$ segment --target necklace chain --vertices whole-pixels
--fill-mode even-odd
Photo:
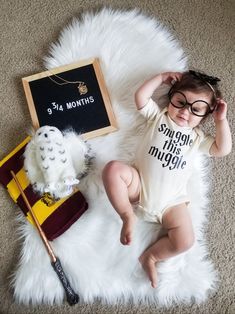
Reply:
[[[62,81],[64,82],[62,83],[58,82],[55,80],[50,76],[48,76],[50,80],[51,80],[58,85],[61,85],[74,84],[84,85],[85,83],[82,81],[70,81],[63,78],[56,74],[53,74],[52,72],[52,76],[54,76],[58,78]]]
[[[54,74],[49,71],[50,75],[48,77],[51,81],[60,86],[66,85],[69,84],[78,84],[77,88],[78,88],[80,95],[85,94],[86,94],[88,90],[86,84],[85,86],[85,82],[81,81],[70,81],[63,78],[56,74]],[[51,76],[54,76],[62,81],[63,82],[59,82],[52,78]]]

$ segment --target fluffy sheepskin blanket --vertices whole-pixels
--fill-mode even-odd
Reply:
[[[60,260],[73,288],[80,296],[82,302],[92,302],[96,299],[112,304],[119,302],[145,302],[168,306],[174,303],[190,302],[195,299],[197,303],[204,301],[215,286],[216,276],[213,266],[208,259],[203,233],[206,217],[208,183],[205,179],[205,160],[199,156],[195,161],[195,170],[187,190],[191,199],[190,208],[196,236],[196,243],[189,251],[159,264],[158,268],[159,280],[157,289],[153,289],[138,261],[138,256],[158,237],[160,229],[159,225],[138,220],[135,230],[133,245],[125,247],[119,243],[121,222],[108,200],[102,184],[101,173],[105,164],[112,159],[118,159],[129,163],[133,161],[137,145],[145,126],[145,122],[135,110],[134,93],[143,81],[157,73],[164,71],[181,71],[187,69],[187,62],[183,51],[176,40],[171,35],[159,22],[135,10],[126,12],[104,9],[97,13],[86,13],[79,20],[75,19],[62,32],[57,43],[51,45],[50,54],[45,60],[46,68],[51,68],[98,56],[107,85],[119,127],[119,131],[90,140],[89,143],[96,157],[88,175],[80,182],[80,189],[87,199],[89,206],[88,211],[62,235],[51,243]],[[15,299],[22,303],[42,304],[40,303],[61,304],[65,297],[63,288],[50,264],[49,258],[36,230],[21,215],[18,222],[23,242],[21,256],[17,269],[12,275],[12,283]]]

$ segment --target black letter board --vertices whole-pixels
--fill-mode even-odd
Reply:
[[[86,139],[101,135],[117,130],[117,126],[104,80],[99,64],[98,59],[94,58],[89,60],[48,70],[22,79],[23,84],[34,128],[36,129],[41,126],[48,125],[54,126],[62,130],[71,128],[81,135]]]

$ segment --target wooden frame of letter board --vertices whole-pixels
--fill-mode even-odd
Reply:
[[[26,77],[22,78],[22,81],[27,101],[32,121],[33,127],[37,130],[40,126],[34,102],[29,83],[35,80],[39,80],[46,77],[55,75],[84,66],[89,65],[93,65],[93,67],[105,107],[106,112],[111,126],[108,126],[82,134],[84,139],[88,139],[106,134],[117,130],[118,129],[115,117],[112,108],[108,92],[100,66],[98,58],[92,58],[85,60],[79,62],[47,70],[43,72]]]

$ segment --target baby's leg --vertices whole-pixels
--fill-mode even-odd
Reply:
[[[142,254],[139,259],[144,269],[147,273],[151,282],[152,287],[156,288],[157,282],[156,263],[164,260],[179,254],[189,249],[193,245],[194,241],[194,235],[193,228],[190,215],[187,208],[187,206],[185,203],[169,208],[163,216],[163,226],[168,232],[167,236],[165,236],[160,239]]]
[[[103,171],[103,180],[105,189],[109,199],[112,205],[117,212],[120,216],[123,222],[123,225],[120,238],[121,243],[125,245],[130,245],[132,238],[132,232],[135,220],[135,217],[131,203],[138,201],[139,196],[140,184],[139,175],[136,169],[132,167],[118,161],[110,161],[105,167]]]

